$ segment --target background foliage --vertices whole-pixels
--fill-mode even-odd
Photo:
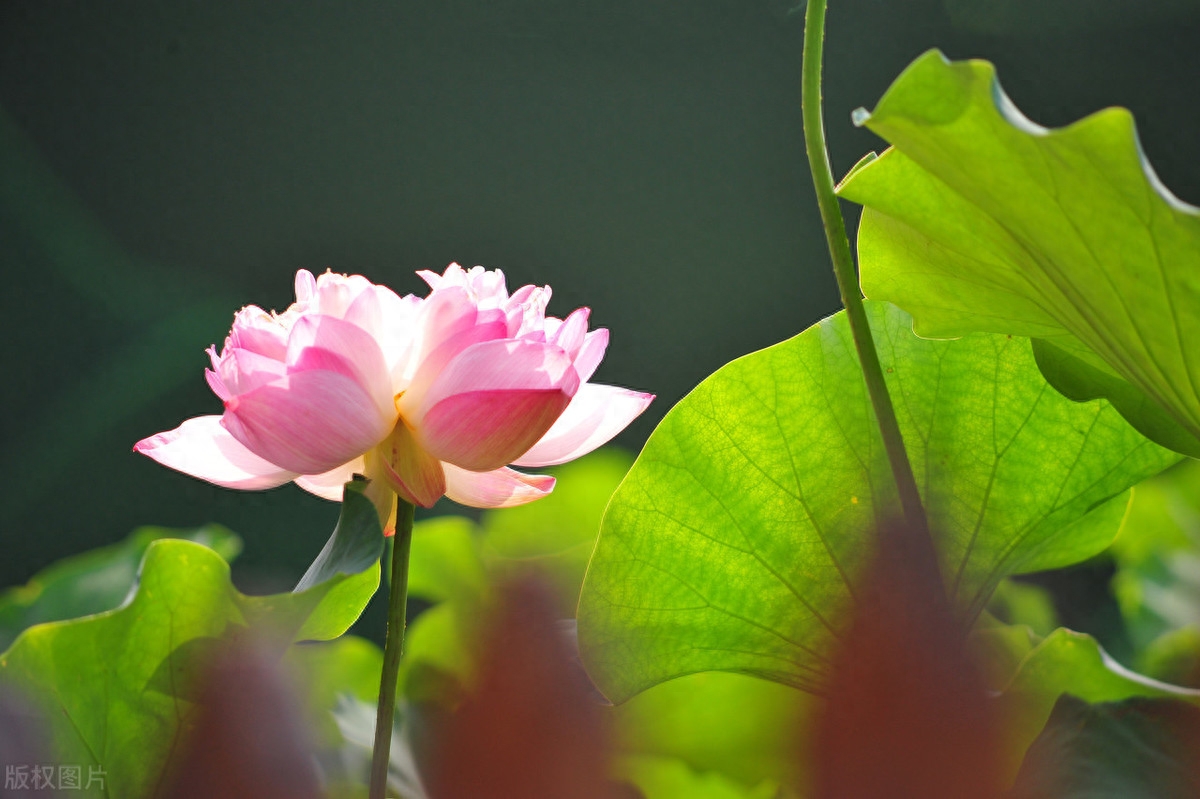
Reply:
[[[586,301],[615,336],[599,379],[658,392],[660,399],[622,441],[633,450],[677,399],[724,362],[793,335],[837,307],[801,148],[798,78],[802,18],[786,0],[618,0],[604,3],[516,0],[338,7],[325,4],[94,3],[11,0],[0,6],[0,254],[7,287],[0,299],[0,331],[11,345],[0,354],[3,373],[22,376],[0,384],[0,532],[5,546],[0,585],[16,584],[59,557],[120,539],[142,523],[190,527],[216,520],[244,534],[246,550],[234,574],[244,588],[289,589],[333,526],[337,509],[290,487],[258,496],[226,492],[159,468],[128,453],[132,441],[217,407],[201,376],[204,346],[219,342],[240,303],[284,306],[296,268],[354,270],[407,291],[418,288],[411,271],[458,261],[504,268],[514,282],[550,282],[558,312]],[[1200,197],[1200,172],[1191,150],[1200,115],[1191,92],[1200,68],[1200,13],[1188,2],[1103,3],[1080,15],[1076,0],[1013,4],[1009,14],[982,0],[843,0],[830,8],[825,94],[836,174],[882,142],[847,122],[851,108],[873,104],[910,59],[935,44],[952,56],[992,59],[1016,103],[1036,122],[1059,126],[1112,103],[1133,109],[1148,157],[1181,197]]]

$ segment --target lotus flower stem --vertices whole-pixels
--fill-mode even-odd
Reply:
[[[385,799],[396,699],[398,672],[403,649],[405,631],[409,559],[413,527],[414,505],[400,498],[397,505],[395,533],[392,550],[389,602],[382,674],[379,696],[370,779],[369,799]]]
[[[897,487],[904,516],[911,530],[927,537],[928,524],[893,406],[887,388],[863,304],[858,278],[837,196],[826,144],[822,110],[821,79],[825,20],[827,0],[807,0],[802,70],[802,111],[805,142],[811,172],[842,301],[846,310],[867,388]]]

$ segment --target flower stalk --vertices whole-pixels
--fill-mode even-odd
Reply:
[[[824,35],[827,0],[807,0],[802,67],[802,111],[804,135],[809,164],[842,302],[846,310],[863,374],[897,488],[904,516],[910,531],[922,538],[928,538],[928,523],[882,370],[863,303],[857,274],[837,196],[826,143],[823,119],[821,84]]]
[[[398,673],[405,637],[408,572],[413,526],[414,505],[400,498],[397,504],[391,563],[387,625],[373,749],[369,795],[370,799],[385,799],[396,700]]]

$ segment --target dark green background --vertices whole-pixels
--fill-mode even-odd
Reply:
[[[405,292],[421,289],[412,271],[458,262],[504,268],[511,284],[551,283],[557,315],[586,303],[614,337],[597,379],[657,392],[660,400],[619,440],[636,449],[671,403],[725,361],[790,336],[838,307],[802,151],[798,92],[802,17],[781,0],[459,0],[393,3],[62,2],[0,1],[0,223],[2,359],[0,363],[0,585],[17,582],[58,557],[119,538],[138,524],[192,525],[217,520],[244,534],[239,580],[250,588],[289,587],[316,553],[335,521],[337,509],[290,486],[263,494],[225,491],[177,474],[129,451],[134,441],[220,407],[203,382],[204,346],[222,341],[237,306],[286,307],[296,268],[358,272]],[[1200,4],[1192,0],[831,0],[825,101],[836,174],[880,142],[848,122],[852,108],[873,104],[903,66],[928,47],[993,60],[1015,102],[1035,121],[1056,126],[1113,103],[1135,110],[1147,153],[1171,189],[1199,201],[1197,79],[1200,75]]]

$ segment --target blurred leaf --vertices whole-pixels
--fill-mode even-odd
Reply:
[[[409,595],[433,603],[409,625],[399,677],[400,692],[411,701],[434,701],[450,706],[458,701],[472,674],[472,660],[469,648],[475,637],[478,620],[491,595],[481,551],[478,528],[469,518],[442,516],[415,523],[410,558]]]
[[[405,640],[405,648],[398,679],[401,693],[412,701],[433,701],[452,706],[461,698],[464,687],[471,682],[474,673],[471,647],[478,629],[475,616],[464,616],[459,606],[447,603],[427,609],[410,625]]]
[[[767,782],[748,788],[717,773],[697,771],[681,760],[671,758],[642,755],[629,755],[617,758],[616,777],[635,785],[646,799],[776,799],[781,793],[777,785]]]
[[[720,672],[705,672],[663,682],[612,709],[613,727],[619,753],[634,758],[649,758],[669,772],[679,772],[674,762],[697,774],[721,775],[720,782],[740,785],[744,790],[753,788],[765,780],[783,785],[795,779],[795,732],[813,698],[787,686],[747,676]],[[634,780],[645,791],[647,786]]]
[[[1111,551],[1117,566],[1113,587],[1135,649],[1141,651],[1165,633],[1190,625],[1200,625],[1200,461],[1186,461],[1168,472],[1137,486],[1129,511]]]
[[[288,640],[339,636],[352,624],[379,583],[379,566],[376,560],[358,574],[340,573],[304,591],[251,598],[233,589],[228,566],[213,550],[187,541],[164,539],[149,544],[143,561],[136,594],[122,608],[82,619],[38,625],[25,630],[0,660],[0,687],[11,688],[48,712],[58,761],[105,768],[111,795],[137,798],[155,793],[178,742],[195,724],[194,676],[204,669],[217,641],[241,638],[251,631]],[[345,530],[372,520],[380,544],[383,538],[373,504],[355,490],[347,489],[339,528]]]
[[[993,683],[990,687],[1001,692],[998,698],[1007,740],[1004,750],[1007,774],[1014,776],[1027,749],[1043,728],[1060,696],[1066,692],[1092,703],[1117,701],[1135,697],[1181,699],[1200,706],[1200,692],[1160,682],[1128,670],[1113,660],[1091,636],[1060,628],[1028,650],[1006,684]]]
[[[411,700],[456,704],[473,675],[471,647],[478,636],[478,619],[491,602],[491,583],[534,573],[552,586],[560,616],[573,616],[582,577],[596,537],[605,505],[629,467],[630,456],[617,449],[603,449],[569,464],[549,470],[559,479],[551,495],[528,505],[483,513],[479,526],[464,517],[444,516],[418,522],[414,528],[409,574],[410,595],[436,604],[410,624],[400,678],[401,691]]]
[[[819,688],[828,663],[826,652],[856,591],[855,582],[878,521],[895,511],[894,486],[873,420],[843,312],[783,343],[735,361],[716,372],[667,414],[610,503],[581,597],[578,628],[584,661],[604,693],[617,702],[671,677],[710,669],[748,673],[808,689]],[[969,619],[980,612],[997,583],[1009,574],[1053,568],[1085,559],[1106,547],[1117,532],[1128,487],[1179,459],[1140,436],[1106,402],[1074,403],[1053,392],[1038,372],[1027,340],[978,333],[956,341],[929,341],[913,336],[909,316],[888,303],[868,303],[868,313],[939,549],[948,590]]]
[[[330,642],[307,642],[290,647],[285,656],[284,661],[300,695],[304,698],[310,726],[315,732],[320,743],[326,746],[340,745],[343,740],[332,714],[341,697],[350,697],[374,705],[378,696],[382,666],[382,650],[372,642],[355,636],[346,635]]]
[[[1166,632],[1152,642],[1138,655],[1137,666],[1139,672],[1156,680],[1192,688],[1200,688],[1200,629],[1189,626]]]
[[[362,786],[368,785],[376,719],[376,707],[374,702],[369,703],[343,695],[333,712],[337,725],[345,742],[336,761],[325,769],[326,780],[334,784],[334,796],[366,797],[366,793]],[[401,799],[428,799],[412,748],[408,707],[402,702],[394,718],[394,727],[389,755],[388,790]]]
[[[858,240],[863,291],[872,298],[893,301],[913,314],[918,334],[949,338],[977,331],[1037,337],[1062,351],[1046,377],[1075,399],[1105,396],[1144,434],[1189,455],[1200,457],[1200,348],[1187,344],[1200,339],[1200,308],[1195,277],[1200,269],[1200,211],[1172,196],[1154,174],[1138,144],[1131,114],[1125,109],[1106,109],[1064,129],[1049,131],[1024,118],[998,86],[993,65],[983,61],[948,62],[939,51],[929,51],[906,68],[871,113],[861,112],[857,119],[895,147],[853,174],[839,189],[840,196],[865,205]],[[1113,390],[1116,378],[1139,392]]]
[[[632,457],[621,449],[607,448],[549,471],[558,479],[554,491],[547,497],[523,506],[486,512],[481,519],[488,569],[497,578],[511,577],[533,570],[553,584],[563,615],[573,615],[583,577],[600,529],[601,519],[611,497],[632,464]]]
[[[1050,592],[1039,586],[1007,579],[999,584],[987,608],[1000,622],[1010,625],[1027,625],[1037,636],[1046,636],[1059,626],[1057,615]]]
[[[141,527],[129,535],[124,541],[64,559],[39,572],[24,586],[9,589],[0,596],[0,651],[6,650],[21,631],[36,624],[79,617],[113,609],[128,597],[135,583],[138,567],[150,542],[164,538],[178,538],[209,546],[229,563],[240,553],[241,542],[237,535],[218,525],[207,525],[193,530],[176,530],[158,527]]]
[[[1200,709],[1170,700],[1138,699],[1090,705],[1072,696],[1063,696],[1057,703],[1047,725],[1030,750],[1009,799],[1185,799],[1200,795],[1200,773],[1196,770],[1200,751]]]
[[[417,522],[414,526],[409,569],[409,595],[431,602],[453,601],[475,606],[481,602],[487,592],[487,579],[480,551],[478,529],[470,519],[453,516],[441,516]]]

